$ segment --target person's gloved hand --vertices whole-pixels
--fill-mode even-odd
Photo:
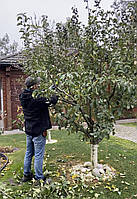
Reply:
[[[53,95],[50,100],[51,103],[55,105],[56,104],[58,100],[58,96],[54,95]]]
[[[47,131],[46,129],[43,133],[43,136],[46,137],[47,135]]]

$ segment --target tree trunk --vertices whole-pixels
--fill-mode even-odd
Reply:
[[[98,163],[98,145],[97,144],[95,145],[96,144],[91,144],[91,159],[92,167],[93,169],[97,167]]]

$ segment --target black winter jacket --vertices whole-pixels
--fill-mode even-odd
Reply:
[[[49,101],[44,97],[33,98],[32,95],[33,90],[29,89],[25,89],[19,96],[20,101],[23,108],[24,117],[25,121],[25,130],[26,134],[36,137],[43,133],[46,130],[52,128],[51,122],[50,119],[48,107],[52,104],[54,104],[54,106],[57,102],[57,96],[51,97],[50,101]]]

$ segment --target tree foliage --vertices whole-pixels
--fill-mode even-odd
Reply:
[[[60,127],[64,127],[73,132],[82,132],[85,137],[89,139],[91,144],[97,144],[105,137],[109,138],[110,133],[114,132],[114,121],[121,116],[124,109],[133,108],[136,102],[135,93],[136,95],[136,81],[137,67],[134,53],[135,49],[134,42],[134,32],[135,34],[134,26],[130,26],[127,22],[131,16],[131,9],[126,13],[126,17],[124,21],[119,21],[113,11],[104,11],[99,5],[99,0],[98,3],[96,1],[95,9],[91,10],[88,21],[88,25],[83,25],[79,20],[78,12],[76,8],[72,8],[72,17],[65,22],[67,23],[56,23],[55,27],[52,27],[48,22],[48,16],[43,16],[38,20],[35,18],[30,17],[23,13],[18,15],[18,25],[22,34],[21,39],[23,39],[25,48],[24,51],[26,58],[24,65],[25,72],[30,75],[39,76],[42,78],[42,82],[41,86],[43,95],[51,94],[52,90],[48,88],[52,85],[54,85],[54,92],[58,93],[60,97],[60,105],[54,110],[55,118]]]

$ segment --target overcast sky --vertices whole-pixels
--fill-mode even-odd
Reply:
[[[34,12],[37,16],[46,15],[47,15],[49,20],[51,21],[55,20],[55,22],[65,22],[66,18],[71,16],[71,8],[74,6],[78,8],[78,11],[80,16],[80,20],[85,23],[87,19],[87,10],[85,9],[86,5],[86,3],[82,0],[1,0],[0,11],[0,38],[2,38],[7,32],[10,37],[11,41],[15,40],[19,43],[19,35],[17,25],[16,27],[17,21],[17,14],[26,12],[30,16],[34,16]],[[104,9],[109,9],[113,2],[113,0],[102,0],[102,5]],[[89,0],[89,5],[93,4],[94,0]]]

